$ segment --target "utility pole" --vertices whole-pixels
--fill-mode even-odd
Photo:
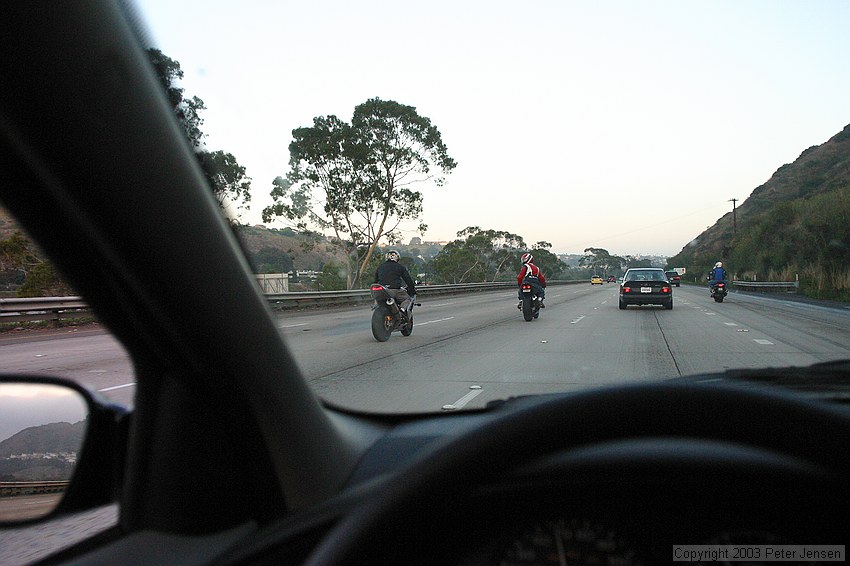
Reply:
[[[733,198],[728,200],[733,203],[733,235],[736,235],[737,229],[736,207],[736,204],[739,199],[738,199]]]

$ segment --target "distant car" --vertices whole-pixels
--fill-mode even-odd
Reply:
[[[678,272],[674,271],[668,271],[664,273],[667,277],[669,282],[677,287],[680,287],[681,276]]]
[[[659,268],[633,268],[626,271],[623,282],[619,290],[619,309],[626,309],[628,305],[660,305],[667,309],[673,309],[672,286],[663,270]]]
[[[606,281],[609,283],[615,283],[616,281],[616,277],[612,275],[609,275]]]
[[[591,277],[591,284],[598,284],[603,285],[603,280],[601,276],[595,275]]]

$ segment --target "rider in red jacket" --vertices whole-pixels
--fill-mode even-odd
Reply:
[[[518,308],[521,309],[522,305],[522,294],[521,289],[523,282],[531,284],[534,291],[538,296],[540,301],[540,307],[545,308],[543,301],[545,294],[546,281],[538,266],[534,265],[532,253],[524,253],[521,258],[522,266],[517,276],[518,288],[518,297],[519,301]]]

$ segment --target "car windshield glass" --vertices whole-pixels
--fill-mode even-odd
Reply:
[[[138,0],[147,60],[217,202],[240,242],[281,334],[312,389],[327,403],[358,411],[433,412],[482,408],[492,401],[530,394],[581,390],[601,384],[673,379],[733,369],[802,366],[850,358],[850,116],[847,111],[850,2],[715,2],[711,3],[548,1],[520,4],[484,2],[183,2]],[[623,303],[623,281],[666,281],[671,273],[682,276],[661,299],[647,284],[644,305],[637,285]],[[728,290],[717,298],[708,285],[721,261]],[[133,376],[125,374],[101,389],[131,384]],[[17,293],[18,279],[9,282],[7,297]],[[598,230],[601,216],[614,229]]]

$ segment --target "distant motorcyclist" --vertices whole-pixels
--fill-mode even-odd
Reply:
[[[399,263],[400,256],[398,251],[394,250],[389,250],[386,254],[386,261],[376,268],[374,281],[388,288],[390,293],[394,298],[402,311],[406,312],[411,302],[411,296],[416,294],[415,284],[407,268],[403,265]],[[403,283],[407,288],[403,288]]]
[[[709,273],[708,277],[709,281],[709,288],[712,289],[716,284],[721,282],[725,283],[727,278],[727,271],[723,267],[722,262],[718,261],[713,268]]]
[[[521,257],[522,266],[517,276],[518,288],[518,296],[519,302],[517,306],[518,310],[522,308],[522,283],[530,284],[534,293],[538,296],[540,308],[545,308],[543,301],[545,294],[546,281],[538,266],[533,263],[534,257],[529,253],[524,253]]]

